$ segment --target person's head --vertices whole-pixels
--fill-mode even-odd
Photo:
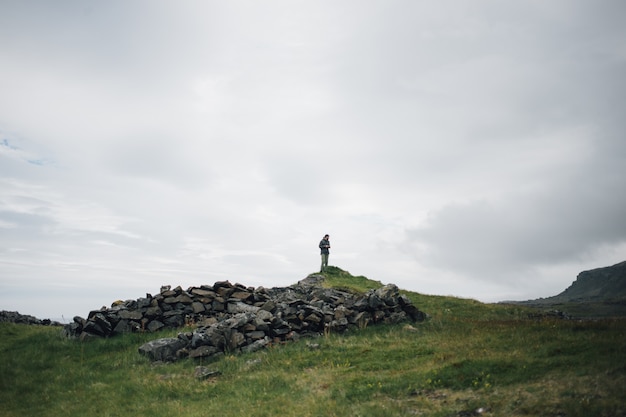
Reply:
[[[324,234],[324,239],[327,239],[325,240],[329,239],[329,235],[327,233],[325,236]]]

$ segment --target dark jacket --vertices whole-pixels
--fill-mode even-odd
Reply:
[[[329,254],[329,250],[330,246],[329,240],[325,239],[322,239],[319,244],[319,248],[321,249],[321,254]]]

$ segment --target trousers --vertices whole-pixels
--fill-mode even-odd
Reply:
[[[321,254],[321,265],[320,272],[323,272],[328,265],[328,262],[329,254]]]

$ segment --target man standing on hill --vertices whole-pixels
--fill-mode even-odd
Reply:
[[[320,272],[324,272],[327,266],[328,266],[329,250],[330,246],[329,240],[329,236],[327,233],[320,242],[319,247],[321,251],[321,265]]]

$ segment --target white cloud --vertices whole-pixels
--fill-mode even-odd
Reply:
[[[491,300],[550,296],[568,286],[580,270],[622,261],[626,231],[623,227],[626,146],[623,140],[624,50],[623,5],[619,1],[593,5],[581,2],[464,3],[450,0],[431,4],[408,2],[273,2],[156,4],[152,2],[62,3],[8,3],[0,6],[0,51],[5,59],[0,69],[0,204],[0,302],[28,314],[73,316],[120,298],[133,298],[165,284],[198,285],[225,278],[251,285],[288,285],[318,268],[317,243],[324,233],[332,234],[331,262],[351,272],[420,292],[459,295]]]

